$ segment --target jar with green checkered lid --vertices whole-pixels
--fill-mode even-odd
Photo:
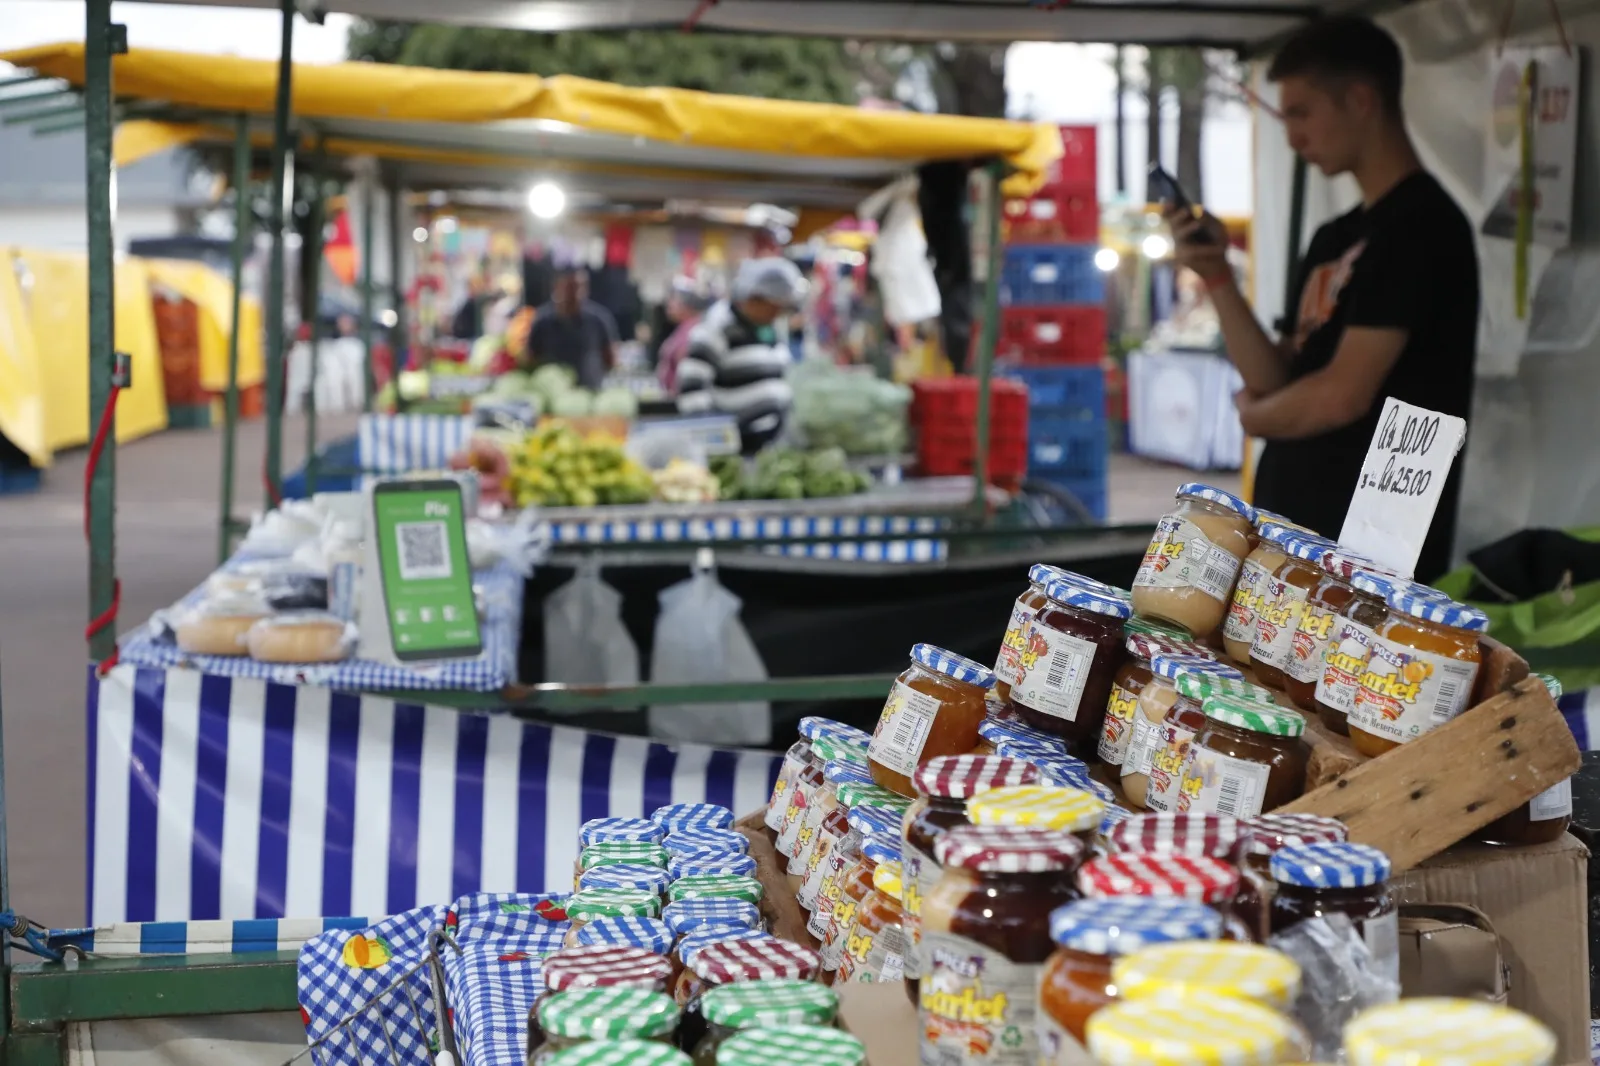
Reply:
[[[670,885],[668,891],[669,902],[693,899],[734,899],[759,904],[764,894],[761,883],[754,877],[735,875],[697,875],[679,879]]]
[[[803,1026],[785,1026],[746,1030],[729,1039],[718,1050],[717,1066],[795,1066],[798,1062],[810,1066],[863,1066],[866,1061],[866,1048],[857,1037],[837,1029],[821,1029]]]
[[[569,930],[564,939],[564,946],[570,947],[578,945],[577,933],[589,922],[598,918],[630,916],[656,918],[661,913],[661,898],[657,893],[634,889],[588,889],[575,894],[568,899],[566,911],[570,924]]]
[[[596,1041],[573,1047],[557,1053],[548,1059],[548,1066],[690,1066],[691,1059],[681,1051],[670,1046],[649,1041],[630,1040],[626,1041]]]
[[[716,1066],[720,1046],[741,1031],[786,1026],[831,1027],[835,1022],[838,1006],[837,995],[832,989],[815,981],[782,979],[719,986],[708,990],[700,1000],[700,1010],[708,1026],[707,1033],[694,1050],[694,1066]]]
[[[1309,753],[1300,739],[1306,726],[1303,716],[1290,708],[1257,702],[1249,697],[1217,695],[1206,698],[1201,707],[1206,720],[1191,742],[1177,800],[1177,810],[1251,818],[1295,800],[1303,792]]]
[[[595,1041],[641,1040],[670,1046],[678,1025],[680,1009],[670,996],[645,989],[624,987],[599,987],[570,990],[549,995],[536,1006],[530,1033],[530,1066],[544,1066],[558,1053],[569,1048]]]

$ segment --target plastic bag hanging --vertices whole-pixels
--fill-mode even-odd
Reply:
[[[587,556],[579,562],[572,580],[549,595],[543,604],[545,677],[549,682],[574,685],[613,684],[636,685],[640,679],[639,651],[621,619],[622,595],[601,579],[599,559]]]

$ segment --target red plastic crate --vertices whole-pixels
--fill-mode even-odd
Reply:
[[[923,476],[942,476],[971,475],[975,460],[975,434],[970,431],[963,433],[923,434],[919,436],[917,453],[918,467]],[[1028,469],[1028,445],[1026,433],[991,436],[988,469],[989,478],[995,481],[1020,479]]]
[[[1102,307],[1087,305],[1065,305],[1053,307],[1008,307],[1002,309],[999,340],[996,353],[997,359],[1019,365],[1090,365],[1099,363],[1105,355],[1106,339],[1106,312]]]
[[[1100,213],[1094,183],[1073,183],[1050,184],[1030,198],[1008,198],[1003,203],[1002,236],[1007,243],[1097,243],[1100,235]]]
[[[1046,173],[1046,186],[1087,184],[1091,189],[1095,188],[1098,176],[1097,159],[1097,127],[1064,125],[1059,128],[1063,144],[1063,157],[1050,164]]]
[[[975,420],[978,406],[977,380],[967,375],[946,378],[913,381],[913,398],[910,410],[911,424],[920,427],[932,423],[970,424]],[[1008,379],[996,377],[991,379],[991,425],[1026,422],[1027,390],[1021,383]]]

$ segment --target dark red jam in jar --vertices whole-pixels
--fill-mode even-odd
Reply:
[[[1046,600],[1028,623],[1018,663],[1017,679],[1011,685],[1011,704],[1029,726],[1065,739],[1072,753],[1082,757],[1097,747],[1112,682],[1125,657],[1123,624],[1132,610],[1114,591],[1101,591],[1069,576],[1045,581],[1043,590]]]

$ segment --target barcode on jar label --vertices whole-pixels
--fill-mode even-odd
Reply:
[[[1149,774],[1156,738],[1161,729],[1141,715],[1136,715],[1128,748],[1123,765],[1123,776],[1138,774]]]
[[[1196,813],[1212,813],[1240,818],[1251,817],[1261,814],[1271,768],[1263,764],[1240,759],[1197,746],[1193,750],[1182,788],[1180,808]],[[1181,804],[1185,798],[1189,802],[1186,809]]]
[[[935,697],[916,691],[904,682],[896,681],[883,710],[869,747],[869,758],[897,773],[908,776],[916,770],[923,749],[940,708],[940,701]]]
[[[1199,576],[1194,582],[1195,586],[1213,598],[1226,602],[1239,572],[1241,564],[1238,558],[1219,546],[1208,544],[1205,562]]]
[[[1012,698],[1016,702],[1038,712],[1069,721],[1076,719],[1097,648],[1093,642],[1048,627],[1033,621],[1027,626],[1025,647],[1020,660],[1020,676],[1013,684]]]
[[[447,537],[447,526],[443,521],[400,522],[394,526],[398,551],[398,569],[401,578],[405,581],[448,578],[453,575]]]

